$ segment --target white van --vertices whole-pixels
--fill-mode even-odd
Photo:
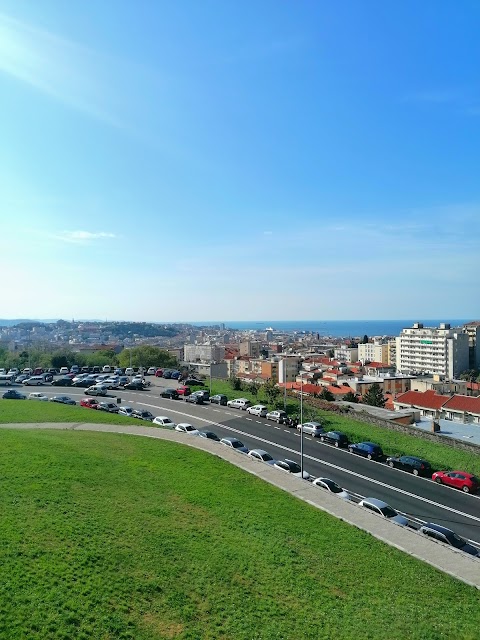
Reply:
[[[45,380],[44,380],[43,376],[31,376],[31,377],[24,380],[23,384],[27,386],[36,386],[41,385],[43,384]]]
[[[108,365],[104,365],[102,370],[104,374],[105,373],[111,373],[112,371],[112,367]]]
[[[133,376],[134,374],[134,369],[132,367],[128,367],[127,369],[126,367],[125,374],[127,376]]]

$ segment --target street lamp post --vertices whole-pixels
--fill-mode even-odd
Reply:
[[[304,457],[303,442],[303,375],[301,372],[300,374],[301,391],[300,396],[300,443],[301,473],[302,480],[303,478],[304,467],[303,462]]]

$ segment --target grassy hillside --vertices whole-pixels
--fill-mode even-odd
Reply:
[[[479,592],[270,486],[215,457],[173,443],[113,434],[61,431],[18,431],[4,429],[0,431],[0,460],[2,531],[0,550],[0,638],[10,639],[190,639],[301,640],[378,638],[435,640],[445,638],[468,640],[478,638]]]

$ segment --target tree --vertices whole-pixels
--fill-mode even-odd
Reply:
[[[280,394],[280,390],[274,381],[270,377],[263,385],[261,391],[262,395],[270,405],[275,406]]]
[[[328,351],[327,349],[326,356],[329,358],[333,358],[334,356],[334,350],[330,349]]]
[[[384,407],[386,402],[383,393],[382,389],[378,383],[373,383],[369,390],[364,394],[363,398],[363,402],[368,405],[378,407]]]
[[[259,383],[255,381],[253,381],[249,384],[248,389],[252,395],[256,398],[258,394],[260,387]]]
[[[237,377],[233,375],[230,379],[230,385],[233,390],[238,391],[242,389],[242,384],[241,380]]]
[[[367,344],[369,341],[368,335],[366,334],[365,334],[362,341],[362,344]]]
[[[326,388],[325,387],[319,395],[319,398],[323,400],[331,402],[335,400],[333,393]]]
[[[343,400],[347,402],[358,403],[358,399],[354,392],[353,391],[349,391],[343,398]]]
[[[118,357],[119,366],[124,367],[134,366],[135,367],[144,367],[146,368],[154,366],[161,367],[176,367],[178,364],[177,359],[166,351],[154,346],[146,345],[123,350]]]

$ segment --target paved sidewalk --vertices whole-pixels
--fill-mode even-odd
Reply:
[[[309,483],[221,445],[214,441],[159,428],[139,426],[79,423],[30,423],[0,425],[0,428],[30,429],[34,428],[49,429],[109,432],[163,439],[200,449],[229,461],[248,472],[312,505],[365,531],[384,542],[401,550],[470,585],[480,589],[480,560],[431,540],[416,531],[398,526],[374,514],[367,512],[356,504],[344,501],[328,493],[321,491]]]

